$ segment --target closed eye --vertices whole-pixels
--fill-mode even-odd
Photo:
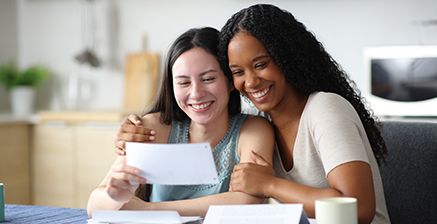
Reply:
[[[177,82],[177,85],[180,86],[186,86],[190,84],[190,82],[184,82],[180,81],[182,82]]]
[[[215,80],[217,78],[213,77],[210,77],[212,78],[206,78],[202,80],[206,82],[211,82]]]
[[[255,65],[256,70],[257,69],[261,69],[264,68],[268,65],[270,61],[266,61],[268,62],[259,63]]]
[[[236,71],[232,71],[232,75],[239,76],[243,75],[245,73],[241,70],[234,70]]]

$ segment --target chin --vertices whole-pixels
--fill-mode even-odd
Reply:
[[[252,102],[258,110],[264,112],[268,112],[268,111],[273,109],[273,107],[271,106],[272,105],[266,102],[267,103],[254,103]]]
[[[212,118],[210,117],[192,117],[191,119],[194,123],[198,124],[203,125],[209,124],[212,120]]]

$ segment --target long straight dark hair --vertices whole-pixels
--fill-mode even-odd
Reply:
[[[160,83],[160,87],[156,95],[155,100],[151,107],[143,116],[150,113],[160,112],[161,114],[160,120],[162,124],[171,125],[173,120],[182,121],[189,117],[180,108],[175,100],[173,88],[173,79],[172,68],[175,62],[180,55],[185,52],[196,47],[201,47],[211,54],[217,59],[218,51],[218,43],[219,31],[210,27],[206,27],[202,28],[194,28],[185,32],[174,41],[170,48],[166,58],[163,76]],[[228,114],[233,115],[239,113],[241,104],[238,90],[235,89],[231,91],[228,106]],[[152,190],[152,185],[145,184],[139,186],[135,193],[135,195],[145,201],[148,201]],[[227,66],[220,66],[229,82],[233,85],[233,80],[231,72]]]
[[[172,68],[175,62],[180,55],[185,52],[196,47],[201,47],[211,54],[217,59],[218,51],[218,43],[219,31],[210,27],[205,27],[203,28],[194,28],[185,32],[174,41],[170,48],[166,58],[163,76],[155,100],[150,109],[145,113],[143,115],[150,113],[161,112],[161,123],[168,125],[170,125],[173,119],[178,121],[182,121],[187,118],[185,112],[180,109],[174,97]],[[231,92],[228,104],[228,111],[231,116],[240,112],[240,99],[238,90],[234,89]],[[226,67],[220,66],[231,85],[233,82],[233,77],[227,65]]]

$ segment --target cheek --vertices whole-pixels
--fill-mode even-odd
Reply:
[[[218,98],[223,97],[221,96],[229,95],[230,89],[231,88],[227,85],[215,85],[214,87],[210,89],[210,93]]]
[[[235,88],[239,91],[242,92],[243,88],[243,84],[244,82],[243,78],[236,76],[234,76],[233,79],[234,84]]]
[[[219,102],[226,104],[228,103],[229,98],[232,87],[231,85],[223,83],[224,84],[216,85],[208,91],[213,95],[219,100]]]
[[[274,65],[265,69],[265,74],[266,78],[273,80],[279,80],[284,81],[285,79],[285,77],[280,69],[278,65],[274,64]]]
[[[183,90],[179,88],[175,88],[173,89],[174,91],[174,95],[175,99],[179,106],[180,106],[180,102],[182,101],[182,103],[184,99],[184,95],[185,95]]]

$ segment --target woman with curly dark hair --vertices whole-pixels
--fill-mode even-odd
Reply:
[[[272,5],[258,4],[242,10],[233,15],[222,28],[219,47],[220,63],[230,68],[234,79],[234,86],[255,105],[258,110],[267,112],[275,127],[277,149],[275,149],[273,164],[269,164],[261,157],[252,152],[256,163],[236,164],[232,177],[230,190],[243,192],[260,197],[271,197],[282,203],[303,203],[305,211],[310,218],[315,216],[315,199],[327,197],[357,197],[359,223],[389,223],[378,165],[385,160],[387,153],[385,143],[380,134],[379,124],[367,108],[354,84],[311,32],[289,12]]]

